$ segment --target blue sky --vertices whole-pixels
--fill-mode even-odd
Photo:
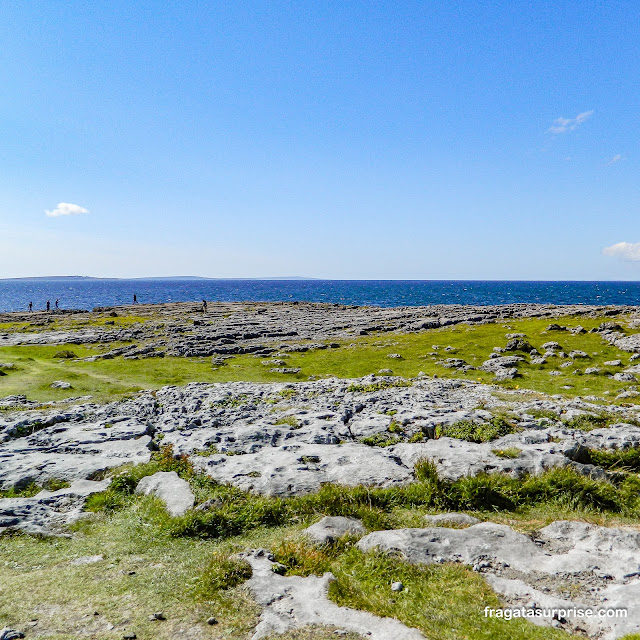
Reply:
[[[633,2],[411,2],[281,2],[132,2],[7,1],[0,4],[0,277],[74,274],[100,276],[198,275],[216,277],[304,276],[330,278],[637,279],[640,274],[639,107],[639,52],[640,4]]]

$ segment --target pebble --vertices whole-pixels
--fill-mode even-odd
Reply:
[[[157,612],[148,616],[149,621],[161,621],[166,620],[166,618],[163,612]]]

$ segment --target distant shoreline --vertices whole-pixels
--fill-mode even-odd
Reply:
[[[293,282],[298,281],[323,282],[349,282],[372,283],[378,282],[417,283],[523,283],[554,284],[631,284],[640,283],[638,279],[620,280],[571,280],[557,279],[553,280],[543,279],[470,279],[462,278],[432,279],[428,278],[418,279],[378,278],[374,279],[346,278],[327,278],[294,276],[272,277],[215,277],[193,276],[147,276],[125,277],[75,276],[32,276],[8,278],[0,278],[0,282],[22,282],[26,281],[43,282],[68,282],[99,281],[128,282],[132,281],[147,282],[200,282],[250,282],[273,281]]]

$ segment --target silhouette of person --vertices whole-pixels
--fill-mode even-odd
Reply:
[[[59,307],[59,299],[56,299],[55,302],[55,308],[58,309]]]
[[[137,296],[134,292],[133,297],[133,303],[136,304],[137,304]]]
[[[46,303],[46,309],[48,313],[50,310],[51,304],[50,306],[50,302],[48,299]]]
[[[205,299],[203,299],[203,312],[207,313],[207,303]]]
[[[30,312],[32,312],[33,308],[33,302],[29,302],[29,303],[28,307]]]

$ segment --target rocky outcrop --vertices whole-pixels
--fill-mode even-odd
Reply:
[[[0,533],[10,531],[19,531],[30,534],[39,535],[62,535],[65,526],[87,516],[82,510],[87,497],[92,494],[103,491],[108,487],[110,481],[106,480],[98,482],[83,480],[76,480],[67,488],[60,489],[56,491],[42,491],[32,498],[8,498],[0,499]]]
[[[261,549],[241,555],[252,567],[253,574],[250,580],[246,583],[256,600],[263,608],[260,620],[250,640],[256,640],[279,635],[291,630],[311,625],[332,625],[340,630],[356,632],[372,640],[420,640],[424,637],[418,630],[409,628],[393,618],[381,618],[370,613],[337,606],[327,598],[329,584],[334,578],[331,573],[326,573],[321,577],[314,576],[304,577],[295,576],[287,577],[279,575],[273,570],[274,565],[273,556]]]
[[[66,412],[20,412],[0,420],[0,489],[20,488],[31,483],[42,485],[52,479],[68,481],[91,478],[100,472],[130,462],[136,463],[148,461],[151,453],[149,446],[153,429],[148,423],[132,417],[114,415],[102,420],[91,413],[87,407],[75,407]]]
[[[547,607],[609,609],[621,607],[627,610],[627,617],[573,618],[568,615],[562,625],[569,630],[581,627],[592,636],[613,639],[637,631],[640,621],[640,570],[638,562],[640,551],[640,531],[596,526],[582,522],[559,521],[541,529],[533,539],[504,525],[486,522],[463,529],[435,528],[394,530],[373,532],[361,539],[358,545],[361,550],[399,553],[411,563],[428,564],[446,562],[459,562],[470,566],[484,575],[490,585],[507,599],[509,605],[515,607]],[[550,617],[537,620],[550,624],[556,622]]]
[[[569,428],[559,420],[535,420],[527,411],[553,412],[565,419],[601,411],[601,406],[582,399],[565,400],[558,397],[522,402],[515,393],[509,406],[517,432],[483,444],[446,437],[434,439],[440,425],[450,425],[460,421],[481,423],[494,417],[490,410],[503,408],[509,401],[495,398],[492,386],[467,381],[416,379],[408,383],[398,378],[369,376],[359,380],[326,379],[312,382],[257,384],[253,383],[195,384],[139,394],[135,399],[101,406],[86,403],[58,409],[5,411],[0,415],[0,489],[19,488],[33,482],[41,485],[50,480],[90,479],[100,472],[127,463],[148,462],[152,450],[171,444],[174,454],[189,455],[194,465],[218,481],[269,495],[289,495],[312,492],[327,482],[351,485],[389,486],[413,481],[414,464],[424,457],[435,462],[441,477],[453,480],[469,474],[505,472],[515,477],[568,465],[588,474],[602,475],[602,471],[584,464],[584,449],[622,449],[640,445],[640,428],[624,422],[638,418],[638,408],[613,405],[606,410],[619,416],[619,423],[590,431]],[[502,456],[501,450],[516,449],[518,455]]]

